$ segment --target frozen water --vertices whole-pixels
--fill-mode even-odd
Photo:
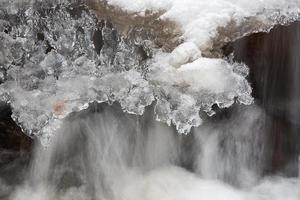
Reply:
[[[13,109],[13,117],[25,129],[27,133],[37,135],[45,144],[56,128],[60,127],[61,120],[69,114],[86,108],[90,102],[118,101],[126,112],[142,115],[145,107],[157,99],[156,113],[159,120],[175,124],[180,133],[188,133],[193,126],[198,126],[202,123],[198,113],[201,109],[212,114],[211,106],[216,103],[221,107],[228,107],[233,103],[233,99],[237,96],[241,103],[249,104],[253,101],[250,95],[251,89],[243,76],[234,72],[233,66],[223,60],[215,60],[211,62],[207,59],[195,60],[201,53],[193,43],[180,45],[171,55],[157,50],[153,59],[144,60],[138,53],[138,47],[142,45],[132,42],[118,33],[108,21],[100,21],[81,3],[70,4],[66,1],[58,4],[33,1],[31,5],[11,10],[12,6],[2,7],[1,12],[1,52],[2,56],[1,69],[1,100],[10,103]],[[192,63],[181,66],[178,70],[174,67],[188,62]],[[100,38],[100,44],[94,43],[96,37]],[[100,45],[99,50],[96,45]]]
[[[282,19],[289,20],[294,20],[299,17],[300,5],[299,0],[254,0],[250,1],[244,0],[212,0],[208,2],[207,0],[184,0],[161,0],[157,1],[149,0],[107,0],[112,5],[118,6],[121,8],[130,12],[136,12],[142,15],[144,14],[146,10],[155,10],[153,11],[163,10],[164,14],[160,17],[163,19],[169,19],[176,22],[181,27],[183,34],[182,36],[185,42],[190,42],[195,43],[201,51],[211,48],[212,41],[218,34],[217,27],[223,27],[232,21],[238,24],[244,22],[251,17],[255,17],[269,27],[275,23],[279,23]],[[246,34],[247,32],[243,33],[243,30],[239,30],[241,34]]]
[[[13,111],[13,117],[28,134],[38,136],[45,145],[55,131],[60,126],[63,119],[71,113],[87,108],[90,102],[119,102],[124,111],[134,114],[142,115],[146,106],[155,103],[156,120],[175,125],[179,133],[188,133],[192,127],[197,127],[203,122],[198,112],[205,112],[210,116],[214,114],[212,107],[215,103],[221,108],[229,107],[236,101],[248,105],[252,103],[251,88],[245,77],[248,75],[248,69],[242,64],[233,63],[219,58],[207,58],[201,53],[211,48],[211,39],[217,36],[217,27],[226,25],[230,20],[243,21],[243,17],[259,16],[261,20],[268,19],[275,9],[279,9],[290,15],[299,11],[299,1],[270,1],[266,2],[258,1],[250,5],[245,1],[234,2],[225,0],[205,1],[128,1],[112,0],[108,2],[129,11],[135,11],[142,15],[147,8],[154,11],[166,10],[160,18],[174,20],[182,30],[182,38],[184,42],[169,53],[159,49],[153,49],[150,41],[136,41],[119,33],[109,21],[97,19],[89,10],[83,1],[74,2],[65,0],[51,2],[45,1],[1,1],[0,16],[0,94],[0,100],[11,104]]]

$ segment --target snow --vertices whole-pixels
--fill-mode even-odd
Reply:
[[[71,113],[86,109],[91,102],[119,102],[125,112],[139,115],[143,114],[145,108],[155,102],[155,112],[157,120],[175,125],[179,133],[187,134],[194,127],[200,126],[202,122],[198,112],[205,112],[210,116],[214,114],[212,107],[215,103],[221,108],[230,107],[237,98],[237,102],[248,105],[254,102],[251,96],[252,89],[246,79],[249,71],[244,64],[232,63],[222,58],[207,58],[203,53],[211,48],[212,42],[218,35],[217,28],[226,26],[232,19],[237,23],[242,24],[246,17],[254,16],[266,24],[280,23],[276,20],[285,15],[295,21],[300,9],[300,1],[265,1],[197,0],[109,0],[108,3],[129,12],[144,15],[146,10],[163,13],[159,18],[174,21],[181,30],[183,42],[170,53],[165,52],[160,49],[151,49],[154,57],[144,61],[139,55],[136,47],[147,43],[126,40],[104,21],[101,28],[103,39],[103,46],[99,55],[94,51],[93,36],[99,24],[93,15],[87,12],[83,11],[78,19],[72,17],[67,8],[70,4],[62,0],[54,3],[61,4],[60,9],[56,9],[45,2],[41,2],[22,5],[19,1],[9,4],[5,1],[0,2],[0,53],[0,81],[5,83],[0,85],[0,100],[10,103],[13,109],[13,117],[28,134],[38,136],[45,145],[67,116]],[[37,40],[36,34],[40,32],[44,33],[45,41]],[[39,9],[42,3],[48,9],[46,13]],[[10,25],[12,30],[8,33],[3,30]],[[52,49],[46,54],[50,44]],[[19,20],[13,20],[15,16]]]
[[[216,29],[221,26],[224,26],[232,20],[240,21],[247,17],[258,16],[263,20],[262,16],[267,17],[275,12],[280,12],[280,15],[291,15],[291,13],[299,13],[300,9],[300,0],[254,0],[250,1],[246,0],[199,0],[134,0],[108,0],[109,4],[119,7],[130,12],[136,12],[142,14],[147,10],[151,10],[156,11],[163,10],[166,12],[160,17],[163,19],[169,19],[176,22],[180,26],[183,31],[183,37],[185,41],[194,42],[200,49],[204,49],[208,47],[210,39],[216,36],[217,32]]]

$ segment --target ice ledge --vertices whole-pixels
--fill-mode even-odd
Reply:
[[[60,126],[64,118],[71,113],[86,109],[91,102],[119,102],[124,111],[134,114],[142,115],[145,108],[155,102],[155,112],[157,120],[175,125],[179,133],[187,134],[192,127],[201,125],[200,113],[205,113],[210,116],[214,114],[212,107],[215,103],[221,108],[230,107],[235,101],[247,105],[253,103],[251,95],[251,88],[245,77],[248,75],[248,69],[245,65],[231,62],[220,58],[205,58],[199,44],[188,39],[170,53],[159,47],[152,41],[153,36],[141,33],[135,38],[119,32],[109,20],[100,20],[92,14],[84,4],[79,2],[60,1],[55,3],[36,2],[27,7],[12,9],[2,6],[0,10],[0,37],[1,71],[0,100],[10,103],[13,109],[13,117],[22,127],[27,134],[38,136],[45,145]]]

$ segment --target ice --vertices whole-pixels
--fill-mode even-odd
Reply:
[[[130,55],[135,54],[136,46],[127,44],[107,21],[99,21],[83,7],[80,12],[79,21],[76,16],[72,16],[68,11],[69,7],[81,7],[80,3],[71,6],[67,3],[51,4],[37,2],[32,5],[19,10],[17,14],[13,14],[3,6],[1,14],[2,23],[5,30],[0,33],[1,54],[5,55],[1,61],[1,71],[6,80],[0,87],[1,100],[11,104],[13,111],[13,117],[28,134],[43,138],[42,142],[46,145],[48,139],[60,125],[62,120],[71,113],[87,108],[90,102],[119,101],[126,111],[137,114],[142,114],[144,107],[150,105],[154,99],[150,85],[136,68],[140,67],[141,59]],[[93,40],[97,29],[102,29],[103,44],[100,52],[96,52]]]
[[[159,120],[162,121],[175,124],[180,133],[188,133],[192,127],[196,127],[201,125],[201,120],[199,117],[200,110],[206,111],[208,115],[213,115],[212,105],[216,104],[221,108],[230,107],[234,102],[235,97],[240,103],[248,105],[254,101],[251,95],[252,90],[245,78],[248,74],[248,68],[241,64],[235,64],[233,65],[222,59],[216,59],[202,58],[183,65],[179,68],[175,68],[169,63],[173,56],[172,53],[170,56],[162,54],[158,59],[158,60],[152,67],[152,72],[150,76],[151,81],[154,81],[157,86],[161,88],[160,96],[158,98],[161,100],[157,102],[156,111]],[[169,113],[167,118],[165,117],[166,113]]]
[[[268,21],[274,10],[282,10],[280,16],[284,15],[283,11],[296,14],[299,10],[299,1],[258,1],[249,5],[248,1],[233,2],[228,0],[200,1],[189,0],[185,1],[174,0],[152,1],[145,0],[135,1],[110,0],[109,3],[130,12],[135,12],[141,15],[146,15],[145,11],[150,9],[154,12],[163,11],[160,18],[174,21],[182,31],[182,38],[183,42],[169,53],[153,47],[150,36],[145,36],[145,40],[128,38],[120,33],[109,20],[102,20],[97,18],[82,1],[75,2],[64,0],[50,2],[44,1],[0,1],[0,100],[7,102],[12,106],[14,120],[18,122],[25,132],[32,136],[37,136],[46,145],[54,132],[60,127],[62,122],[70,113],[79,111],[87,108],[91,102],[119,102],[125,112],[142,115],[147,106],[154,104],[157,120],[175,125],[179,133],[187,134],[193,127],[201,126],[202,120],[198,112],[205,112],[210,116],[216,112],[211,108],[215,104],[222,108],[230,107],[234,102],[248,105],[254,102],[251,96],[252,89],[246,79],[249,71],[244,64],[234,63],[221,58],[205,57],[204,52],[210,51],[213,38],[217,37],[217,28],[226,25],[231,19],[241,23],[245,17],[256,16],[263,20]],[[140,55],[141,47],[147,57]]]
[[[194,43],[191,43],[187,42],[180,45],[171,53],[169,62],[172,66],[177,67],[179,67],[184,64],[190,62],[194,61],[201,56],[201,52]]]
[[[241,22],[246,18],[255,16],[266,22],[269,21],[276,21],[281,16],[297,17],[299,13],[299,8],[300,4],[299,0],[280,0],[276,1],[272,0],[264,0],[266,1],[256,0],[251,1],[243,0],[213,0],[209,1],[203,0],[184,0],[186,1],[178,0],[162,0],[158,1],[148,0],[108,0],[109,3],[119,7],[130,12],[142,13],[146,10],[163,10],[166,12],[160,17],[170,19],[178,23],[181,27],[183,31],[183,36],[186,41],[194,42],[202,49],[207,48],[212,38],[216,36],[218,27],[224,26],[232,20],[239,22]],[[277,17],[273,14],[276,13]]]

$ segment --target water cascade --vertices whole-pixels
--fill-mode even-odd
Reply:
[[[0,199],[11,200],[195,200],[203,199],[208,200],[300,200],[300,179],[299,92],[300,70],[298,61],[300,4],[296,1],[257,1],[255,6],[251,6],[245,1],[218,0],[211,2],[204,0],[163,0],[159,3],[149,0],[138,1],[124,0],[87,0],[77,1],[65,0],[45,1],[33,0],[15,1],[0,1]]]

